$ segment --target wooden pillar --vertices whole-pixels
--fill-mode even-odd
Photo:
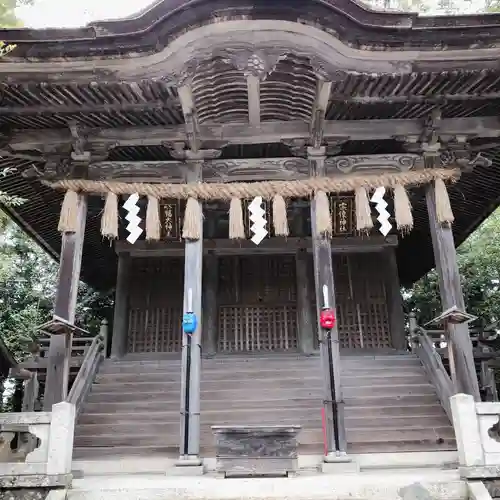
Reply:
[[[61,253],[57,288],[54,311],[54,315],[74,325],[79,281],[87,211],[87,200],[85,195],[79,194],[78,199],[78,228],[76,232],[63,233],[62,238]],[[66,335],[51,335],[50,341],[44,398],[44,411],[51,411],[53,405],[65,400],[68,390],[72,343],[72,334]]]
[[[186,240],[185,245],[184,292],[183,313],[192,312],[196,315],[198,322],[196,330],[192,335],[183,334],[182,346],[181,403],[181,436],[179,465],[202,465],[199,457],[200,449],[200,390],[201,368],[202,294],[203,233],[197,241]],[[201,180],[202,161],[188,161],[189,171],[187,172],[188,182],[197,182]],[[203,218],[200,211],[200,227],[203,228]]]
[[[346,447],[343,400],[340,381],[340,356],[337,323],[333,329],[330,336],[325,335],[325,331],[320,327],[320,314],[323,307],[325,293],[329,308],[335,310],[336,306],[331,245],[330,241],[327,237],[317,234],[315,221],[316,217],[316,203],[314,197],[311,203],[311,218],[315,289],[316,297],[316,311],[320,345],[320,350],[323,381],[326,421],[327,457],[340,453],[345,453]],[[319,176],[324,175],[325,148],[307,148],[311,165],[311,174]],[[337,435],[335,435],[335,426],[337,430]]]
[[[213,355],[217,352],[218,332],[218,304],[217,299],[218,291],[219,269],[219,260],[216,254],[210,253],[205,256],[204,264],[205,264],[204,272],[203,318],[203,350],[206,355]]]
[[[386,266],[387,273],[386,286],[386,293],[388,309],[390,330],[392,343],[392,347],[398,350],[407,350],[408,346],[406,341],[404,313],[403,308],[403,302],[397,264],[396,251],[393,247],[389,247],[384,252],[384,257],[387,263]]]
[[[438,271],[440,293],[443,310],[456,306],[465,311],[465,307],[452,229],[441,224],[437,221],[435,191],[434,184],[429,184],[426,189],[426,198],[432,241],[437,273]],[[458,390],[473,396],[476,401],[480,401],[479,387],[474,363],[473,350],[468,328],[466,324],[460,325],[449,325],[450,335],[456,365]]]
[[[298,335],[299,347],[300,351],[306,354],[311,354],[314,350],[314,338],[313,317],[311,307],[311,296],[312,288],[310,280],[308,252],[304,249],[300,249],[296,255],[296,269],[297,291],[297,315]]]
[[[111,358],[116,359],[122,358],[126,354],[127,348],[128,320],[129,316],[128,303],[128,296],[130,275],[131,259],[129,253],[120,253],[118,256],[118,262],[115,295],[113,327],[111,349]]]

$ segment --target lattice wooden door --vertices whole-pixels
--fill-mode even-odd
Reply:
[[[224,352],[274,350],[297,349],[296,284],[295,261],[294,256],[258,256],[246,257],[233,256],[220,258],[219,277],[219,350]]]
[[[181,325],[182,317],[183,283],[184,262],[182,258],[138,258],[132,260],[132,266],[129,287],[129,315],[128,338],[128,352],[133,353],[160,352],[180,352],[182,344],[182,330]]]
[[[334,274],[335,278],[336,306],[340,345],[344,348],[384,348],[391,347],[390,327],[389,323],[385,285],[387,277],[386,261],[381,253],[368,253],[364,254],[338,255],[333,257]]]

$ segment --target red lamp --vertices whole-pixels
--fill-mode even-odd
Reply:
[[[334,328],[336,320],[335,313],[332,309],[323,309],[320,314],[320,326],[324,329],[328,330],[332,330]]]

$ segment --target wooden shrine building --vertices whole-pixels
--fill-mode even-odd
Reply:
[[[413,14],[372,11],[353,0],[195,0],[160,0],[134,18],[94,23],[82,29],[4,30],[0,38],[14,46],[0,61],[0,154],[5,176],[0,177],[0,189],[25,201],[4,210],[61,264],[55,317],[74,324],[77,286],[80,278],[99,290],[117,289],[109,358],[91,376],[76,431],[75,450],[85,457],[94,453],[163,452],[191,459],[213,454],[211,426],[226,424],[300,424],[302,453],[323,454],[454,449],[454,438],[434,369],[409,350],[399,285],[410,285],[437,264],[443,308],[464,309],[455,249],[498,205],[500,189],[500,15],[423,18]],[[70,358],[64,336],[54,333],[49,346],[44,407],[66,398]],[[457,390],[479,395],[467,325],[450,325],[455,358]],[[320,327],[321,310],[334,310],[335,324],[331,331]],[[195,313],[197,324],[192,334],[183,333],[183,313]],[[321,409],[324,403],[326,440],[323,444]]]

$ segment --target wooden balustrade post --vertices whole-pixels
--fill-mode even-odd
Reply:
[[[452,227],[441,225],[437,219],[435,189],[434,184],[429,184],[426,189],[426,200],[429,217],[429,222],[436,267],[439,280],[439,287],[443,311],[455,306],[461,310],[465,311],[465,304],[461,284]],[[467,324],[448,324],[449,338],[452,344],[454,359],[456,364],[457,384],[457,391],[472,395],[476,401],[480,401],[479,386],[475,368],[472,344]]]
[[[412,352],[416,352],[415,351],[418,347],[418,343],[416,340],[416,332],[418,325],[416,317],[416,315],[414,312],[410,312],[409,317],[409,338],[411,349]]]
[[[109,332],[108,323],[107,319],[104,318],[101,322],[100,329],[100,336],[102,337],[103,347],[103,354],[104,358],[108,358],[108,338]]]
[[[62,236],[62,240],[58,281],[54,311],[54,315],[74,325],[76,308],[78,287],[80,276],[81,262],[87,212],[87,199],[85,194],[78,194],[78,227],[76,232],[65,232]],[[51,334],[50,341],[44,399],[44,411],[51,411],[53,405],[65,400],[68,390],[72,345],[72,333],[64,335]]]

